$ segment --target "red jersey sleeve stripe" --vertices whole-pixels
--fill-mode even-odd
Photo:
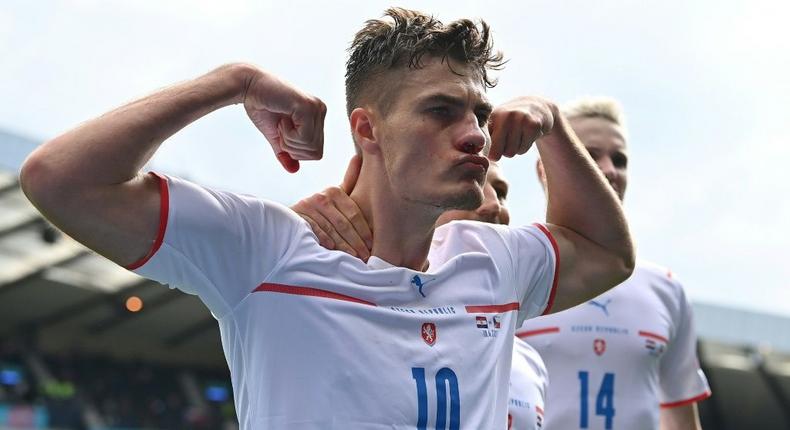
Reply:
[[[545,328],[516,333],[516,336],[520,338],[524,338],[537,335],[552,333],[556,333],[560,331],[560,327],[549,327]]]
[[[665,403],[661,403],[659,407],[666,408],[672,408],[676,407],[683,406],[701,401],[708,398],[713,394],[708,390],[701,394],[691,398],[683,400],[673,402]]]
[[[469,306],[465,306],[467,313],[501,313],[520,309],[520,305],[516,301],[511,303],[494,305],[485,305]]]
[[[149,172],[149,174],[157,178],[159,182],[160,198],[160,207],[158,232],[155,240],[147,254],[144,257],[137,261],[125,266],[126,269],[133,270],[139,268],[152,258],[162,245],[167,225],[169,212],[169,191],[166,178],[154,172]]]
[[[315,288],[295,286],[271,283],[264,283],[257,287],[253,292],[273,292],[287,294],[327,298],[361,304],[372,306],[377,306],[376,304],[368,301],[353,297],[333,292]]]
[[[641,329],[638,333],[639,336],[647,337],[667,343],[669,342],[668,339],[658,334],[646,331],[641,331]]]
[[[546,235],[550,242],[554,251],[555,257],[555,263],[552,286],[548,302],[546,307],[542,315],[546,315],[549,314],[553,306],[558,286],[559,277],[560,257],[559,249],[556,241],[552,234],[543,224],[535,223],[534,225],[537,227]]]

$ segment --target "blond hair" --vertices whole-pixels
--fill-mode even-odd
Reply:
[[[619,102],[613,98],[605,97],[585,97],[569,102],[562,106],[562,112],[569,120],[573,119],[590,118],[601,118],[609,121],[620,127],[626,138],[627,132],[623,110]]]

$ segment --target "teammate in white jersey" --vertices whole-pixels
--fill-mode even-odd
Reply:
[[[567,311],[526,321],[516,334],[537,349],[546,362],[551,380],[546,401],[546,427],[554,429],[700,429],[696,403],[710,395],[709,387],[698,363],[692,312],[681,285],[667,269],[645,262],[638,262],[633,275],[624,283],[595,299]],[[570,104],[564,110],[577,134],[622,201],[627,183],[627,135],[619,105],[612,100],[591,98]],[[540,164],[538,170],[540,177],[545,178]]]
[[[353,190],[358,173],[358,159],[355,157],[350,164],[343,182],[340,187],[331,187],[323,192],[304,199],[292,208],[309,222],[319,238],[323,238],[322,245],[331,248],[341,249],[354,255],[362,256],[366,253],[364,241],[370,234],[369,229],[364,217],[351,199],[347,196],[347,191]],[[543,418],[548,378],[546,367],[541,357],[533,347],[517,338],[514,339],[509,386],[508,430],[539,430],[543,428]],[[484,194],[483,203],[474,210],[450,210],[442,214],[437,221],[438,226],[458,220],[469,220],[497,224],[509,225],[510,217],[506,204],[509,186],[497,163],[492,162],[489,167],[483,190]],[[489,321],[481,319],[478,328],[489,329]]]
[[[533,347],[514,337],[508,396],[508,416],[507,429],[512,430],[539,430],[543,428],[545,397],[549,381],[546,366],[538,353]],[[484,187],[484,201],[476,210],[450,210],[442,214],[437,221],[437,225],[442,225],[455,220],[467,220],[506,225],[510,224],[510,215],[506,203],[509,185],[497,163],[491,163]],[[298,205],[296,209],[301,215],[305,210],[311,213],[317,212]],[[351,184],[346,184],[347,189],[352,189]],[[348,218],[355,218],[350,213]]]
[[[508,416],[508,430],[538,430],[545,429],[544,422],[544,414],[546,393],[549,385],[549,379],[546,366],[541,356],[532,346],[518,338],[514,338],[513,360],[510,374]]]
[[[241,102],[286,169],[297,171],[298,161],[322,158],[325,108],[321,102],[255,66],[234,63],[116,109],[42,145],[28,159],[22,168],[21,186],[33,203],[62,230],[114,261],[200,297],[219,321],[223,346],[231,373],[238,416],[243,429],[505,428],[507,384],[515,326],[525,319],[553,309],[561,310],[590,299],[630,276],[633,265],[632,244],[619,203],[554,104],[540,98],[520,98],[493,111],[485,97],[489,68],[501,65],[501,57],[492,50],[487,27],[464,19],[445,25],[426,14],[391,8],[388,20],[370,20],[354,39],[347,67],[347,107],[354,142],[362,156],[361,174],[351,197],[372,224],[372,255],[366,263],[345,253],[323,249],[307,223],[289,209],[269,201],[212,190],[172,177],[139,173],[165,138],[220,107]],[[472,209],[480,206],[488,160],[480,154],[489,143],[492,159],[523,154],[540,135],[537,145],[546,166],[551,198],[546,224],[513,228],[461,221],[435,229],[436,219],[449,208]],[[604,202],[591,211],[590,202]]]

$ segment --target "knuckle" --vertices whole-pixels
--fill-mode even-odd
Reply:
[[[339,195],[339,192],[337,187],[327,187],[323,192],[323,194],[330,198],[333,198]]]
[[[337,220],[337,224],[338,230],[343,231],[341,232],[347,233],[353,230],[351,224],[347,219],[342,218]]]
[[[357,211],[352,211],[347,217],[349,221],[353,224],[356,224],[362,221],[362,217],[360,213]]]
[[[322,220],[320,221],[316,221],[317,223],[323,231],[333,236],[334,230],[331,224],[325,221],[326,220]]]
[[[326,207],[328,204],[330,199],[324,193],[320,193],[313,196],[314,202],[317,205],[321,207]]]

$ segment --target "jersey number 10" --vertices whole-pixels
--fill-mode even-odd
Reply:
[[[605,430],[611,430],[613,427],[613,418],[615,414],[614,404],[614,385],[615,375],[612,373],[605,373],[596,398],[596,406],[595,413],[596,415],[605,417]],[[588,403],[589,395],[589,372],[585,371],[579,371],[578,376],[580,383],[580,428],[584,429],[589,428],[589,407]]]
[[[445,367],[439,370],[435,376],[436,400],[437,409],[435,429],[440,430],[459,430],[460,426],[460,400],[458,380],[455,373],[450,369]],[[417,391],[418,411],[417,430],[427,430],[428,408],[427,389],[424,368],[415,367],[411,369],[413,378],[415,380]],[[447,420],[448,416],[448,390],[449,392],[449,424]]]

